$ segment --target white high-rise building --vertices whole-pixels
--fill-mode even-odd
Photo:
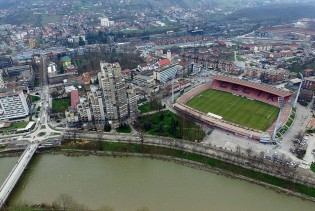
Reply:
[[[168,58],[170,62],[172,59],[171,51],[169,50],[167,50],[167,55],[166,53],[167,60]]]
[[[2,70],[0,70],[0,89],[6,88],[5,87],[4,81],[2,75]]]
[[[109,19],[107,18],[101,18],[101,26],[108,27],[109,25]]]
[[[105,104],[106,116],[108,119],[113,121],[113,126],[119,126],[119,124],[125,121],[128,116],[128,102],[125,82],[122,76],[121,72],[121,68],[119,63],[115,63],[111,64],[112,63],[100,62],[101,71],[98,75],[98,77],[101,90],[102,88]]]
[[[106,27],[112,26],[116,23],[114,21],[110,21],[108,18],[104,17],[105,18],[101,18],[101,26]]]

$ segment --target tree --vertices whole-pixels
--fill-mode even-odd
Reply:
[[[174,118],[172,116],[170,127],[170,132],[171,136],[175,136],[176,134],[176,122]]]
[[[111,130],[111,126],[108,121],[105,121],[104,128],[105,133],[106,132],[110,132]]]
[[[250,157],[251,157],[252,152],[253,152],[252,148],[248,148],[247,147],[246,152],[249,158]]]
[[[236,149],[237,154],[241,154],[241,147],[238,145],[237,144]]]
[[[78,41],[79,46],[84,46],[85,44],[85,42],[82,37],[79,37],[79,43]]]
[[[162,122],[161,122],[159,126],[159,135],[161,135],[162,134],[164,130],[164,126]]]
[[[132,81],[134,79],[134,75],[132,71],[130,76],[131,78]]]
[[[75,207],[76,203],[72,197],[70,195],[66,194],[61,194],[57,200],[56,203],[60,206],[63,211],[73,210]]]
[[[151,129],[152,128],[152,124],[150,120],[148,120],[144,123],[144,127],[145,131],[147,131]]]
[[[102,151],[103,149],[102,141],[103,137],[103,129],[105,128],[101,127],[101,130],[98,130],[97,135],[97,140],[99,151]]]
[[[64,72],[64,68],[62,64],[60,66],[60,74],[63,74]]]
[[[265,153],[264,151],[260,151],[259,155],[259,159],[262,160],[264,159]]]
[[[164,119],[164,115],[162,111],[160,114],[160,120],[163,121]]]

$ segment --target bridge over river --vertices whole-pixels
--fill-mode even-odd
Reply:
[[[17,162],[2,185],[0,189],[0,210],[5,203],[11,192],[14,188],[15,186],[32,157],[36,151],[40,143],[34,142],[27,147]]]

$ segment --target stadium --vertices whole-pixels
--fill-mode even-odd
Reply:
[[[276,121],[280,111],[279,104],[283,104],[282,110],[280,118],[280,123],[286,122],[289,117],[291,111],[291,107],[288,102],[292,96],[291,92],[280,89],[260,83],[256,83],[226,76],[214,76],[212,82],[204,84],[188,92],[179,98],[174,105],[174,108],[180,113],[203,123],[232,133],[236,135],[243,136],[252,139],[262,141],[270,141],[272,133],[275,127]],[[278,102],[279,98],[284,102]]]

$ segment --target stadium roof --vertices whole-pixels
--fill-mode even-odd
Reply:
[[[259,83],[255,83],[255,82],[241,80],[241,79],[218,75],[213,77],[213,80],[217,80],[227,82],[245,86],[248,87],[250,87],[256,89],[282,97],[288,97],[292,94],[288,91],[282,90],[275,87]]]

